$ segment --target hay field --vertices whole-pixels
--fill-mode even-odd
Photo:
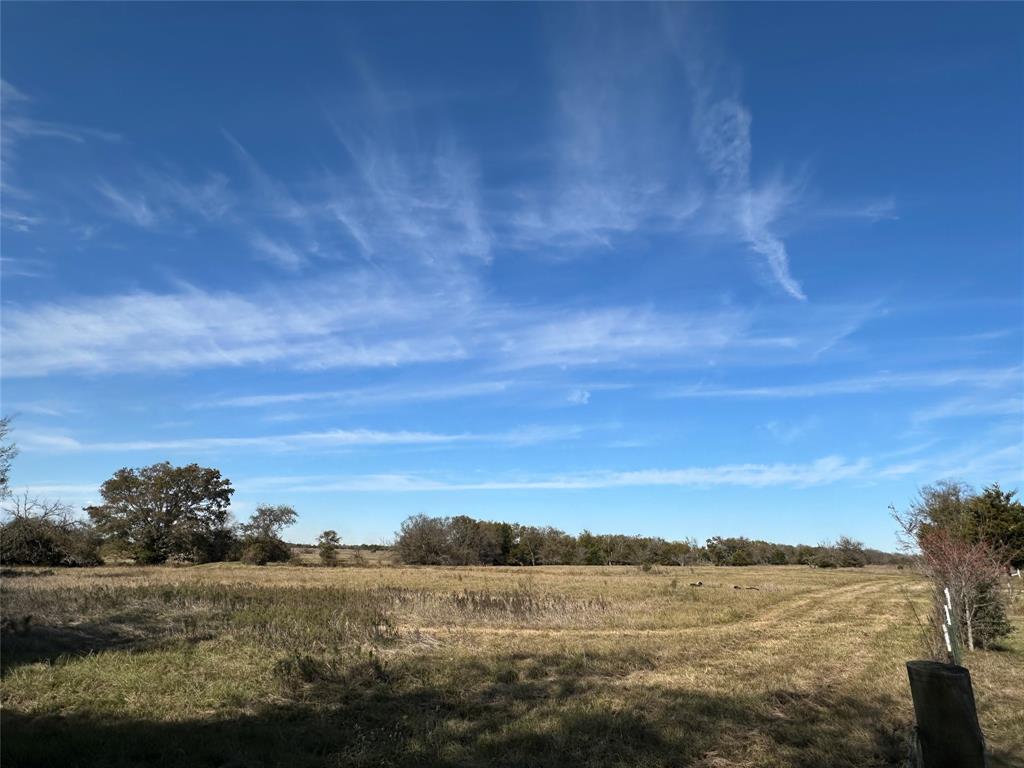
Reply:
[[[799,567],[643,569],[627,567],[452,568],[252,566],[218,564],[192,567],[106,567],[73,571],[7,570],[0,583],[4,611],[1,758],[5,766],[458,766],[897,766],[905,760],[913,715],[903,663],[921,653],[913,612],[927,603],[927,585],[908,572],[882,568],[829,571]],[[1003,650],[978,652],[970,660],[983,725],[997,765],[1024,765],[1024,643],[1019,604],[1016,634]]]

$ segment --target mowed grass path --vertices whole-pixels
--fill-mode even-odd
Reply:
[[[8,572],[2,579],[3,636],[2,729],[0,753],[4,766],[136,766],[502,765],[591,766],[899,766],[906,758],[913,714],[903,663],[922,654],[914,612],[926,610],[929,587],[911,573],[881,568],[828,571],[798,567],[724,568],[539,567],[535,568],[368,568],[254,567],[224,565]],[[1002,650],[975,653],[970,659],[982,722],[997,765],[1024,765],[1024,650],[1019,614],[1017,634]]]

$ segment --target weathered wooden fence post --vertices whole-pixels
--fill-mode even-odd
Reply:
[[[985,768],[986,762],[983,736],[977,717],[975,702],[969,671],[958,665],[923,660],[907,662],[907,666],[917,725],[917,739],[916,752],[917,768]]]

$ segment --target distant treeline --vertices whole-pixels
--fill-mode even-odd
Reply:
[[[798,564],[825,567],[859,567],[869,564],[903,564],[907,557],[869,549],[846,536],[833,543],[814,546],[780,544],[743,538],[712,537],[702,546],[696,540],[670,541],[661,538],[612,534],[596,534],[586,531],[574,536],[555,528],[477,520],[467,516],[439,517],[417,515],[404,520],[394,545],[401,560],[409,564],[446,565],[689,565],[701,563],[736,566],[778,564]]]
[[[393,545],[379,543],[371,544],[363,543],[359,544],[349,543],[344,543],[343,548],[347,550],[352,550],[367,551],[375,553],[381,551],[392,551]],[[290,548],[307,550],[312,549],[317,549],[320,545],[316,542],[311,543],[305,542],[284,542]]]

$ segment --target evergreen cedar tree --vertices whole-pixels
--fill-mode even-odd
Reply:
[[[1003,491],[997,482],[985,488],[979,494],[963,483],[943,481],[922,489],[918,500],[913,503],[907,513],[897,516],[904,529],[909,525],[923,534],[938,527],[970,542],[984,542],[992,546],[1005,562],[1015,567],[1024,567],[1024,505],[1017,497],[1016,491]]]

